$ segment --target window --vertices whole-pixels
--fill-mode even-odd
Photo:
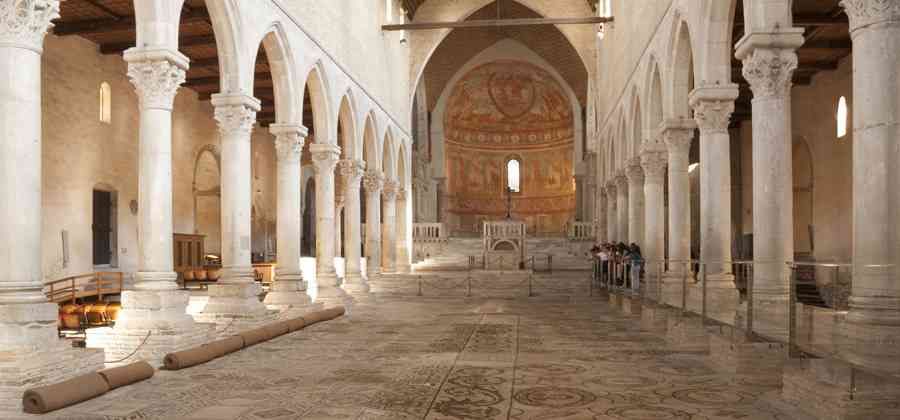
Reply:
[[[514,158],[509,160],[507,164],[507,188],[511,191],[516,193],[521,192],[520,187],[520,164],[519,160]]]
[[[100,109],[99,118],[102,123],[111,124],[111,89],[109,83],[103,82],[100,86],[99,96],[100,102]]]
[[[844,138],[847,134],[848,126],[848,108],[846,98],[842,96],[839,100],[838,105],[836,118],[837,120],[837,138],[840,139]]]

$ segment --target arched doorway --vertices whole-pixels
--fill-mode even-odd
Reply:
[[[194,233],[205,235],[204,248],[207,253],[221,256],[221,221],[220,198],[221,193],[220,180],[220,159],[217,147],[213,145],[206,145],[199,151],[195,160],[193,189],[194,201]]]

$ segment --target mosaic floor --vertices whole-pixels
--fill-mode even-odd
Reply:
[[[317,325],[191,369],[175,372],[159,372],[152,380],[111,392],[100,398],[40,418],[67,419],[453,419],[792,419],[760,402],[761,395],[777,390],[777,384],[758,378],[718,373],[704,363],[705,356],[667,350],[662,337],[638,331],[638,320],[611,311],[604,300],[587,298],[577,303],[565,298],[555,301],[438,299],[372,299],[354,306],[351,316]]]

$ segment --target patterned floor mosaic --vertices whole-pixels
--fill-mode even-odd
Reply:
[[[204,419],[227,420],[282,419],[443,419],[472,420],[515,419],[792,419],[759,401],[762,395],[776,391],[779,385],[763,378],[718,373],[705,363],[706,355],[668,350],[661,336],[638,331],[639,319],[616,313],[601,299],[540,301],[389,298],[372,298],[355,305],[350,316],[317,325],[194,368],[177,372],[160,372],[150,381],[108,393],[100,398],[38,418],[71,419]]]

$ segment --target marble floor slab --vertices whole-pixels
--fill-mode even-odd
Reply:
[[[640,318],[616,312],[601,298],[522,300],[393,298],[376,296],[357,302],[349,316],[316,325],[199,366],[176,372],[159,371],[153,379],[47,415],[24,418],[73,419],[437,419],[786,419],[794,417],[760,401],[780,387],[769,378],[717,372],[702,354],[667,349],[663,336],[639,331]]]

